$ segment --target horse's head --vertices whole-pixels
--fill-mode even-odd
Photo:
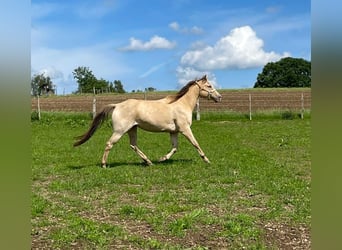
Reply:
[[[202,97],[206,97],[206,98],[214,100],[216,102],[220,102],[222,98],[222,97],[219,93],[208,80],[206,75],[204,75],[201,79],[197,80],[196,83],[200,89],[199,95]]]

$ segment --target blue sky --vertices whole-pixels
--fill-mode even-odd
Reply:
[[[207,74],[218,89],[252,88],[258,75],[266,63],[288,56],[311,60],[311,4],[309,0],[269,1],[250,0],[238,1],[206,0],[172,0],[168,1],[158,0],[100,0],[48,1],[32,0],[31,9],[32,16],[31,31],[31,74],[44,73],[52,78],[57,87],[57,94],[68,94],[77,89],[77,83],[73,78],[72,71],[79,66],[89,67],[97,78],[102,78],[110,81],[121,80],[126,91],[141,90],[152,86],[158,90],[176,90],[189,81]]]

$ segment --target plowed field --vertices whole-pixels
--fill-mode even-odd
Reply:
[[[252,111],[279,110],[301,110],[303,105],[305,110],[311,110],[311,89],[305,89],[267,89],[263,90],[257,89],[235,90],[220,90],[222,97],[222,102],[218,103],[215,103],[206,99],[200,99],[200,111],[225,111],[248,112],[251,104]],[[92,95],[70,95],[66,96],[60,96],[40,97],[40,107],[41,111],[55,111],[78,112],[92,112],[94,96]],[[96,106],[98,110],[105,105],[111,103],[117,103],[130,98],[154,100],[159,99],[171,94],[175,94],[177,92],[150,92],[146,94],[142,93],[113,94],[101,94],[96,96]],[[31,110],[37,110],[37,98],[31,98]]]

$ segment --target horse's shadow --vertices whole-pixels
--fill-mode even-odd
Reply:
[[[142,167],[149,166],[143,162],[111,162],[113,163],[108,163],[106,164],[106,168],[116,168],[118,167],[129,166]],[[102,165],[101,164],[97,165],[102,168]]]
[[[191,162],[193,162],[193,160],[191,159],[170,159],[168,160],[160,162],[158,161],[154,164],[157,165],[166,165],[181,164],[179,163],[183,164],[187,164]]]
[[[133,165],[138,167],[139,166],[148,166],[142,162],[114,162],[112,163],[107,163],[106,168],[115,168],[129,165],[131,166]],[[65,167],[72,170],[78,170],[86,168],[94,167],[95,166],[101,168],[102,168],[102,164],[86,164],[82,165],[69,165]]]
[[[182,164],[186,164],[191,162],[194,160],[188,159],[170,159],[165,161],[159,162],[160,161],[155,161],[151,162],[154,164],[151,166],[150,166],[144,162],[117,162],[107,163],[106,169],[107,168],[108,169],[126,166],[145,167],[152,167],[160,165],[170,165],[182,163]],[[85,168],[92,167],[95,165],[93,164],[86,164],[82,165],[69,165],[65,167],[72,170],[80,170]],[[96,164],[96,166],[102,168],[102,165],[100,164]]]

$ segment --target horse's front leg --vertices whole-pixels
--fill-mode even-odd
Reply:
[[[191,130],[190,127],[185,127],[181,132],[191,143],[197,150],[199,154],[205,163],[210,163],[209,159],[205,156],[205,154],[201,148],[200,147]]]
[[[178,132],[174,133],[170,133],[170,135],[171,143],[172,147],[170,152],[163,156],[159,159],[159,162],[162,162],[171,158],[173,154],[177,152],[178,142]]]

